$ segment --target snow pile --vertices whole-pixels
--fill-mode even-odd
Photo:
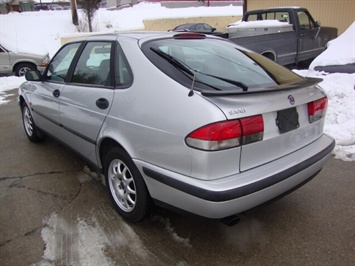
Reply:
[[[78,29],[72,24],[71,15],[71,10],[41,11],[34,12],[13,13],[0,16],[0,42],[8,49],[15,52],[29,52],[37,54],[48,54],[52,57],[61,45],[60,42],[61,37],[78,33]],[[202,17],[215,16],[233,16],[242,14],[242,7],[232,6],[211,7],[177,8],[171,9],[161,6],[160,3],[151,3],[143,2],[132,7],[114,11],[103,9],[99,9],[96,13],[92,24],[94,31],[103,32],[134,30],[144,30],[144,20],[149,20],[171,18]],[[83,25],[86,18],[80,10],[78,12],[80,24]],[[85,26],[80,26],[79,30],[83,30]]]
[[[313,69],[318,66],[340,65],[351,64],[355,64],[355,22],[353,22],[351,26],[341,35],[337,38],[328,42],[327,49],[312,62],[309,68]]]
[[[17,52],[37,54],[44,55],[48,53],[52,57],[60,46],[60,39],[63,35],[72,33],[77,31],[75,26],[71,22],[71,14],[69,10],[64,11],[41,11],[33,12],[11,13],[7,15],[0,15],[0,43],[13,52]]]
[[[355,74],[346,74],[338,73],[328,74],[311,70],[304,70],[300,71],[294,71],[302,76],[322,78],[324,81],[319,84],[326,93],[328,97],[328,108],[325,123],[324,132],[332,136],[336,141],[336,146],[333,152],[336,158],[346,161],[355,161]]]

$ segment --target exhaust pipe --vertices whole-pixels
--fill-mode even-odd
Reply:
[[[233,216],[226,217],[220,220],[223,223],[228,226],[230,226],[230,227],[235,225],[239,223],[241,219],[237,216],[235,215],[231,215]]]

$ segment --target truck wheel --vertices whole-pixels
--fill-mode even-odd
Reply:
[[[104,164],[104,172],[107,188],[111,199],[116,209],[122,217],[131,222],[138,222],[144,218],[147,214],[151,203],[151,199],[143,179],[139,171],[130,157],[125,151],[120,148],[113,148],[106,157]]]
[[[22,63],[18,64],[15,68],[15,75],[20,77],[25,75],[26,72],[30,70],[36,70],[36,68],[33,64],[27,63]]]
[[[24,128],[26,135],[31,142],[40,142],[44,140],[46,138],[45,137],[39,130],[36,126],[33,120],[32,115],[32,114],[26,103],[23,103],[22,106],[22,120]]]

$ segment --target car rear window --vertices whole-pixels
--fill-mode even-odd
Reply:
[[[301,82],[303,78],[283,67],[260,55],[242,48],[228,41],[221,39],[204,37],[203,35],[192,37],[179,37],[177,34],[175,38],[160,39],[147,42],[142,45],[142,50],[151,62],[163,72],[178,82],[189,88],[194,81],[194,90],[216,90],[220,91],[241,90],[245,92],[258,91],[272,88],[277,89],[279,85]]]

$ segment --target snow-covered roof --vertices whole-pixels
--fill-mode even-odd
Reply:
[[[278,20],[260,20],[256,21],[238,21],[234,23],[228,25],[229,27],[231,26],[241,28],[259,28],[278,27],[285,27],[291,25],[287,22],[281,22]]]

